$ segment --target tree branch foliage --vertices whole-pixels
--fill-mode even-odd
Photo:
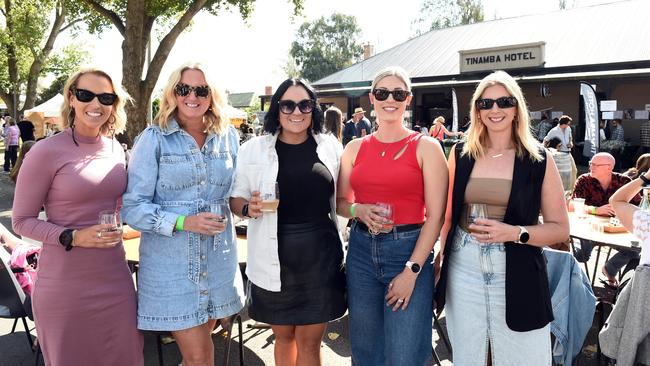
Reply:
[[[133,105],[127,106],[128,123],[127,128],[128,137],[132,139],[147,126],[146,116],[152,92],[163,66],[179,35],[190,26],[192,20],[199,12],[204,11],[217,16],[223,11],[237,10],[245,21],[254,10],[255,0],[80,0],[75,16],[85,18],[91,33],[99,34],[109,26],[113,26],[121,33],[124,40],[122,44],[123,62],[122,66],[124,86],[134,100]],[[146,51],[154,26],[160,35],[159,41],[149,65],[145,65],[146,59]],[[302,9],[304,0],[284,0],[294,4],[294,14],[299,14]],[[146,77],[142,78],[146,68]]]
[[[327,18],[322,17],[313,22],[306,22],[301,25],[296,34],[296,40],[292,43],[290,54],[298,67],[302,77],[311,81],[315,81],[351,65],[360,58],[364,50],[358,40],[361,33],[355,17],[336,13]]]
[[[85,53],[77,47],[72,45],[56,53],[53,53],[54,45],[62,30],[74,28],[74,23],[65,23],[69,19],[69,10],[74,5],[71,0],[4,0],[0,5],[4,24],[0,29],[0,96],[7,105],[9,110],[13,110],[13,102],[19,95],[24,94],[25,100],[23,107],[16,106],[16,110],[20,111],[34,107],[37,89],[39,78],[52,73],[55,77],[68,73],[79,65],[86,57]]]
[[[418,18],[412,22],[412,27],[416,36],[420,35],[431,30],[446,28],[455,26],[482,22],[484,19],[484,12],[481,0],[423,0],[420,10]]]

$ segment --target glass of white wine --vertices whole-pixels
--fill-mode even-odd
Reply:
[[[279,187],[277,182],[262,182],[260,185],[260,196],[262,200],[262,212],[276,212],[279,205],[279,197],[280,199],[279,191]]]

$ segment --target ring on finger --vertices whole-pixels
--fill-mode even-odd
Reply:
[[[489,233],[487,233],[487,238],[490,239],[491,239],[491,234]]]
[[[101,231],[98,231],[96,235],[98,239],[101,239],[102,237]]]
[[[404,299],[398,299],[397,302],[399,304],[403,303],[404,301]]]

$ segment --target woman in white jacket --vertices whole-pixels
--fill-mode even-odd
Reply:
[[[264,129],[267,134],[247,141],[239,151],[231,202],[232,211],[239,216],[250,218],[248,228],[248,253],[246,273],[250,281],[249,296],[250,300],[249,313],[253,319],[271,324],[275,337],[275,365],[320,364],[320,343],[328,321],[342,317],[346,310],[345,289],[345,276],[343,270],[343,253],[336,222],[335,191],[342,146],[333,135],[321,133],[324,117],[313,88],[301,79],[288,79],[280,85],[271,100],[269,111],[265,118]],[[279,186],[280,201],[276,211],[263,213],[259,190],[260,183],[275,183]]]

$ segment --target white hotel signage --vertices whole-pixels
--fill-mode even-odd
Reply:
[[[545,61],[545,42],[532,43],[470,50],[463,50],[459,51],[460,59],[460,73],[471,72],[506,69],[539,67],[544,65]]]

